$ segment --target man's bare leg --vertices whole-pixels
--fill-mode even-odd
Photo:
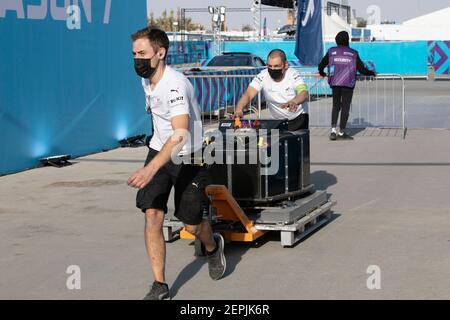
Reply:
[[[192,234],[196,236],[204,245],[206,250],[206,254],[208,261],[208,265],[209,273],[210,277],[214,280],[218,280],[222,278],[225,273],[226,269],[226,261],[224,253],[224,241],[223,236],[219,234],[215,237],[214,237],[210,223],[206,220],[203,220],[200,225],[195,226],[189,225],[185,225],[187,231]]]
[[[154,276],[154,280],[158,282],[165,283],[165,268],[166,250],[166,246],[164,238],[163,231],[164,212],[161,210],[151,209],[147,209],[145,215],[145,232],[144,230],[146,248]]]
[[[216,247],[216,243],[213,237],[212,229],[208,220],[204,220],[198,225],[185,225],[187,231],[192,234],[196,236],[204,245],[206,249],[208,252],[212,252]]]

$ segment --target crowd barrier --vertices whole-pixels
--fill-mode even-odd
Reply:
[[[348,126],[355,128],[375,127],[380,128],[400,128],[405,132],[406,128],[405,117],[406,113],[405,98],[405,80],[402,75],[388,74],[380,74],[376,77],[369,77],[359,76],[354,92]],[[194,85],[195,93],[202,109],[202,119],[205,125],[210,125],[229,117],[234,113],[237,103],[258,71],[248,69],[245,73],[239,72],[228,73],[206,72],[202,74],[191,74],[187,76]],[[331,127],[332,91],[326,79],[316,74],[301,74],[309,89],[309,101],[305,107],[310,115],[310,127]],[[262,113],[266,108],[264,96],[260,94],[250,104],[247,109],[249,117],[269,116]]]

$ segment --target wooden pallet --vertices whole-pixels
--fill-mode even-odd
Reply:
[[[336,203],[331,201],[330,200],[298,220],[289,225],[275,224],[255,224],[255,229],[263,231],[279,231],[281,235],[281,245],[284,247],[289,247],[294,245],[301,240],[331,220],[332,212],[331,214],[331,209]]]

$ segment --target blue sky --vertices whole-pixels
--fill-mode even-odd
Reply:
[[[411,18],[450,6],[450,0],[349,0],[350,5],[357,11],[357,15],[364,18],[367,17],[366,11],[369,5],[378,5],[381,9],[381,19],[395,20],[398,24]],[[167,1],[159,0],[149,0],[151,7],[157,17],[165,8],[169,11],[178,7],[183,8],[205,8],[211,5],[217,6],[222,5],[229,7],[251,7],[252,0],[171,0]],[[235,13],[227,15],[228,25],[233,28],[238,28],[247,23],[251,24],[251,15],[242,13]],[[268,27],[274,29],[285,24],[286,16],[285,12],[277,12],[275,13],[263,13],[263,17],[267,17]],[[200,14],[190,15],[194,20],[206,25],[210,23],[210,18],[209,14]],[[339,0],[334,0],[334,2],[339,2]]]

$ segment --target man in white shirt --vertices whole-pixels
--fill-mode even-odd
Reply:
[[[279,49],[275,49],[269,53],[268,58],[267,69],[259,73],[250,84],[247,90],[243,95],[237,104],[234,117],[243,117],[243,110],[258,93],[262,91],[265,97],[270,113],[274,119],[289,119],[289,130],[294,131],[309,128],[308,106],[307,101],[309,96],[308,92],[308,88],[300,74],[289,66],[285,53]]]
[[[141,78],[146,96],[146,109],[152,116],[154,133],[151,140],[145,166],[128,179],[128,185],[139,189],[136,204],[145,214],[145,242],[155,281],[144,299],[151,300],[160,300],[169,298],[169,289],[165,279],[165,266],[166,248],[163,233],[164,216],[167,211],[167,202],[173,186],[175,190],[175,216],[184,223],[187,231],[197,237],[205,246],[209,267],[209,274],[213,280],[219,280],[225,272],[226,262],[224,254],[224,238],[219,234],[213,234],[208,220],[203,220],[203,213],[209,204],[205,192],[209,178],[205,166],[188,163],[177,164],[177,157],[193,159],[193,154],[202,149],[203,142],[200,109],[191,84],[185,76],[164,64],[169,46],[169,39],[164,31],[149,27],[141,30],[132,35],[135,70]]]

